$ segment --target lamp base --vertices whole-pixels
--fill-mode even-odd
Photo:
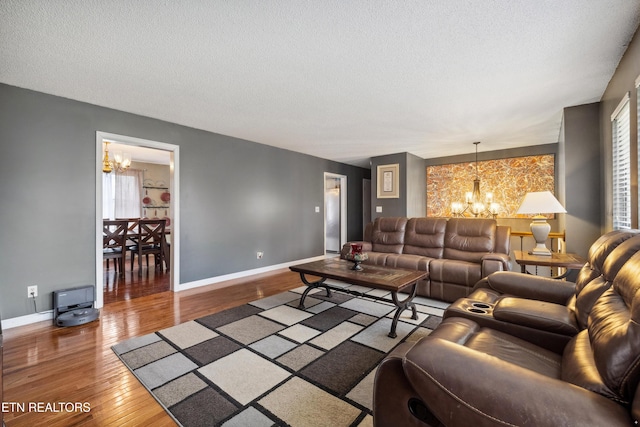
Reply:
[[[553,254],[552,253],[549,249],[545,247],[539,248],[540,247],[536,247],[534,248],[528,252],[530,255],[543,256],[550,256]]]
[[[533,217],[530,227],[534,238],[536,242],[536,246],[530,251],[530,254],[535,255],[547,256],[551,256],[551,252],[546,246],[546,241],[551,228],[551,227],[546,221],[546,217],[539,215]]]

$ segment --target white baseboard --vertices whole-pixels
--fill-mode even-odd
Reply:
[[[270,272],[286,268],[293,265],[320,260],[327,257],[323,255],[321,256],[274,265],[269,266],[256,269],[250,270],[219,276],[199,280],[180,284],[175,287],[174,291],[178,292],[181,291],[191,289],[223,282],[246,277]]]
[[[53,321],[53,309],[48,311],[43,312],[7,319],[2,319],[2,329],[8,329],[21,326],[48,320],[49,321]]]

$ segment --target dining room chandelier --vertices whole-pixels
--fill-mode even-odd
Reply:
[[[475,153],[475,178],[473,182],[473,191],[465,193],[465,202],[455,201],[451,203],[451,213],[453,217],[481,217],[496,218],[500,209],[500,205],[493,200],[493,192],[485,192],[484,201],[481,195],[480,188],[480,181],[478,173],[478,146],[480,141],[472,143],[476,146]]]
[[[113,159],[109,159],[109,153],[108,146],[111,142],[105,141],[105,145],[103,161],[103,173],[110,173],[114,171],[121,173],[127,170],[131,165],[131,156],[129,153],[125,153],[121,151],[115,151],[113,154]]]

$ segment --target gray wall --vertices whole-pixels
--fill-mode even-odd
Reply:
[[[599,104],[593,103],[564,109],[564,117],[561,138],[561,143],[564,153],[571,153],[563,156],[564,168],[562,182],[565,186],[563,203],[568,213],[564,217],[566,234],[567,252],[577,253],[586,258],[590,246],[601,234],[601,226],[600,193],[601,178],[600,159]]]
[[[407,217],[424,217],[426,214],[426,168],[424,159],[423,159],[407,152],[406,158],[407,192],[406,196],[407,200]]]
[[[376,157],[371,159],[371,219],[372,221],[379,217],[403,217],[407,216],[407,201],[406,196],[407,192],[406,177],[406,153],[399,153],[395,154]],[[382,165],[395,164],[399,164],[399,198],[377,198],[377,166]],[[382,212],[376,212],[376,207],[382,207]]]
[[[38,311],[51,309],[51,291],[67,287],[95,283],[95,150],[96,130],[180,145],[181,283],[323,255],[323,215],[314,211],[315,206],[323,206],[324,171],[346,175],[349,183],[347,238],[355,240],[362,236],[362,179],[371,177],[368,170],[251,142],[123,112],[0,84],[0,142],[2,149],[0,160],[0,217],[4,223],[0,230],[0,311],[3,319],[34,313],[33,302],[27,299],[26,286],[39,286]],[[255,254],[258,249],[264,251],[264,259],[257,260]]]
[[[399,153],[395,154],[375,157],[371,159],[371,212],[372,220],[378,217],[424,217],[426,213],[426,175],[425,160],[419,157],[409,153]],[[377,199],[377,167],[381,165],[394,164],[399,163],[399,198],[393,199]],[[382,206],[382,213],[376,211],[377,206]]]
[[[632,219],[632,228],[638,228],[638,179],[637,170],[638,166],[637,149],[638,145],[637,110],[638,101],[635,86],[636,79],[640,74],[640,38],[636,32],[608,85],[600,101],[600,114],[599,118],[601,147],[600,155],[601,159],[602,183],[600,196],[603,201],[601,205],[601,212],[603,220],[603,232],[610,231],[613,225],[612,216],[612,138],[611,115],[625,94],[629,91],[630,99],[630,137],[631,145]]]

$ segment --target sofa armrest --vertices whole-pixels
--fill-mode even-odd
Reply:
[[[499,300],[493,309],[493,315],[496,320],[504,322],[523,326],[558,334],[570,336],[574,336],[580,332],[574,313],[564,305],[514,297],[504,297]]]
[[[482,256],[482,277],[485,277],[492,273],[500,271],[510,271],[510,259],[509,255],[501,253],[490,253]]]
[[[391,427],[415,425],[417,420],[406,403],[419,398],[404,374],[402,364],[407,352],[413,347],[413,343],[405,342],[396,347],[390,354],[383,359],[376,370],[374,383],[373,404],[373,414],[375,427]]]
[[[612,426],[633,424],[628,411],[622,406],[598,394],[554,378],[548,377],[533,371],[443,339],[428,336],[419,341],[407,354],[403,363],[403,369],[411,385],[432,413],[445,425],[524,425],[547,426],[570,425],[605,425]]]
[[[475,284],[473,290],[481,288],[486,288],[491,289],[501,294],[505,294],[515,296],[522,298],[540,300],[560,304],[566,304],[575,293],[575,283],[572,282],[514,272],[505,271],[491,274],[487,277]]]

